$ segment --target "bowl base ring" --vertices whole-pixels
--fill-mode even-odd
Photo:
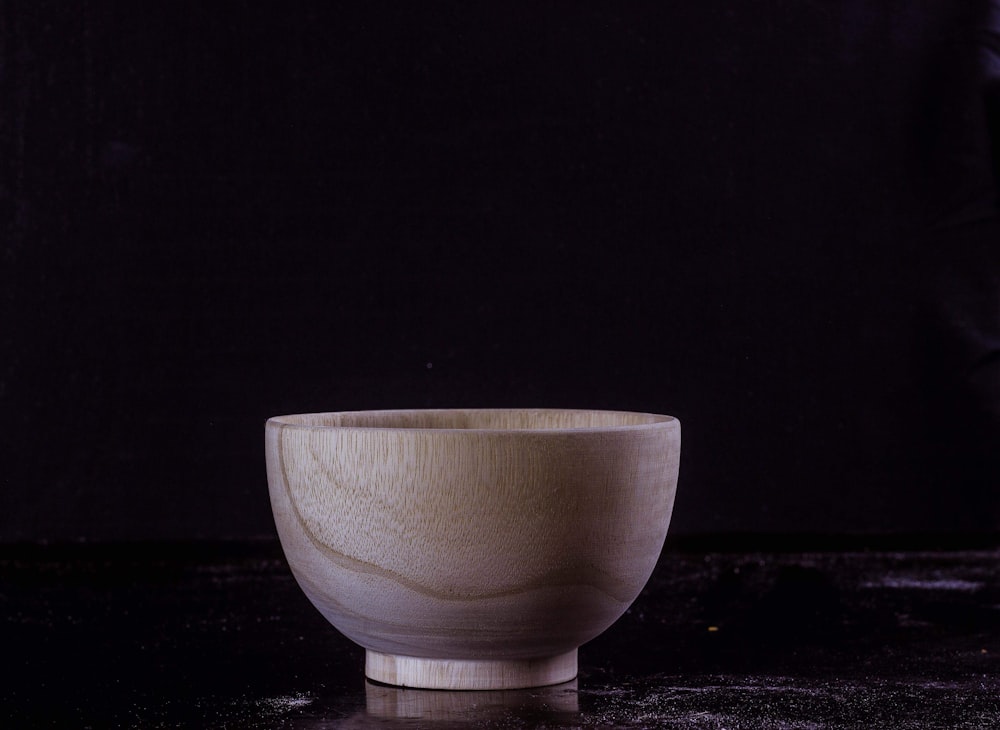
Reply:
[[[421,658],[408,656],[386,654],[366,649],[365,676],[374,681],[397,686],[430,689],[465,690],[520,689],[558,684],[572,680],[577,674],[577,649],[552,657],[528,659],[506,659],[484,660]]]

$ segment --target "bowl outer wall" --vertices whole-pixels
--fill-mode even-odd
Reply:
[[[327,619],[353,641],[378,652],[430,658],[522,658],[550,656],[571,650],[600,634],[622,614],[640,592],[657,562],[668,527],[676,488],[680,447],[680,423],[674,420],[644,426],[606,429],[489,431],[465,430],[300,427],[269,421],[266,428],[267,469],[273,514],[287,560],[303,591]]]

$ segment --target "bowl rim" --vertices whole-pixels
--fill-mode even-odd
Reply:
[[[325,431],[344,431],[351,430],[364,431],[444,433],[537,434],[601,433],[650,430],[660,428],[680,428],[679,418],[668,415],[637,411],[604,409],[525,407],[504,408],[411,408],[337,411],[326,411],[280,415],[268,418],[265,425],[300,430]],[[534,413],[558,412],[571,413],[596,413],[610,415],[642,416],[651,419],[642,423],[594,426],[547,428],[483,428],[359,425],[326,425],[300,422],[299,419],[327,416],[362,415],[375,415],[455,413],[479,413],[527,412]]]

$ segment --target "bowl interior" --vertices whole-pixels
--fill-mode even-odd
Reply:
[[[566,430],[636,428],[674,420],[671,416],[629,412],[567,409],[437,409],[433,410],[396,410],[301,414],[276,417],[270,420],[287,425],[320,428],[446,429],[461,430]]]

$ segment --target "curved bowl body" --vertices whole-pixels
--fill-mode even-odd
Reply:
[[[525,686],[569,680],[576,672],[576,648],[601,633],[627,609],[649,578],[660,553],[671,516],[679,465],[680,423],[669,416],[615,412],[558,410],[440,410],[310,414],[271,418],[266,425],[267,473],[275,522],[289,565],[306,595],[337,629],[368,650],[368,676],[390,683],[471,688]],[[407,679],[401,664],[411,660],[435,660],[450,675],[476,674],[480,679]],[[560,667],[526,679],[521,669],[555,658]],[[503,673],[513,666],[514,680]]]

